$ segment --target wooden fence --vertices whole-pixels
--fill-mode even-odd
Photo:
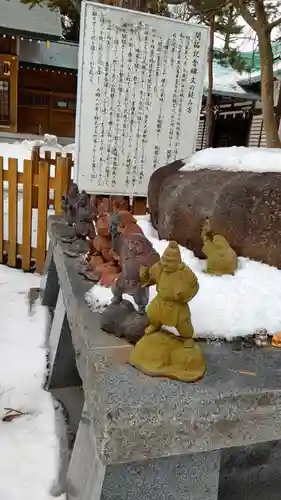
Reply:
[[[32,159],[23,161],[23,172],[19,171],[19,163],[17,159],[8,158],[8,168],[4,170],[4,159],[0,156],[0,264],[6,264],[11,267],[18,267],[28,271],[36,269],[39,274],[43,272],[47,246],[47,219],[49,210],[53,210],[55,214],[61,213],[61,198],[67,194],[71,180],[71,170],[73,165],[72,154],[63,157],[58,152],[55,159],[51,157],[51,153],[46,150],[44,158],[41,158],[39,149],[35,148],[32,153]],[[133,198],[125,197],[124,208],[129,210],[136,215],[142,215],[146,213],[146,198]],[[17,196],[22,192],[20,204]],[[18,226],[20,226],[22,235],[18,234]],[[51,168],[55,173],[51,176]]]
[[[59,152],[53,160],[50,152],[46,152],[44,159],[39,157],[39,151],[35,149],[32,153],[32,159],[23,161],[23,172],[19,171],[18,159],[8,158],[8,169],[4,169],[4,159],[0,156],[0,262],[12,267],[20,267],[26,271],[30,271],[36,263],[36,269],[39,273],[43,271],[46,254],[47,236],[47,224],[48,210],[52,208],[57,215],[61,210],[61,197],[67,193],[71,180],[72,156],[61,157]],[[32,246],[32,230],[36,235],[36,245]],[[50,168],[54,165],[55,176],[51,176]],[[22,191],[21,203],[18,202],[18,195]],[[18,226],[22,228],[20,236],[18,233]],[[36,228],[32,227],[37,219]],[[7,233],[5,239],[5,228]]]

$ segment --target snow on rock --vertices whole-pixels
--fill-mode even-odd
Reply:
[[[244,258],[239,258],[239,268],[234,276],[213,277],[203,273],[205,261],[197,259],[191,251],[181,247],[182,260],[194,271],[198,278],[200,286],[199,292],[190,303],[191,314],[196,336],[200,338],[217,338],[230,340],[238,336],[245,336],[254,334],[257,328],[267,328],[269,333],[273,334],[281,329],[281,271],[273,267]],[[87,303],[95,310],[102,309],[109,303],[112,297],[111,290],[96,284],[85,296]],[[159,241],[156,234],[147,217],[138,217],[138,222],[157,251],[162,255],[168,243],[166,240]],[[150,300],[154,297],[156,292],[155,287],[150,288]]]
[[[56,435],[55,414],[50,393],[43,390],[46,373],[46,352],[44,348],[46,320],[45,309],[37,304],[33,315],[28,316],[27,293],[30,286],[40,286],[40,280],[38,276],[27,274],[20,271],[0,266],[0,292],[1,314],[0,341],[0,493],[1,500],[49,500],[53,498],[50,491],[58,476],[59,456],[59,447]],[[10,422],[3,422],[2,419],[7,412],[6,408],[12,408],[27,414],[16,418]],[[60,500],[66,499],[62,494]]]
[[[195,153],[181,170],[182,171],[197,170],[205,168],[216,169],[222,169],[232,171],[248,171],[260,173],[265,172],[276,172],[281,173],[281,149],[259,148],[240,147],[232,146],[234,147],[212,148],[205,149]]]

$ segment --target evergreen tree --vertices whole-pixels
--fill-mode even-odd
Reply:
[[[22,3],[30,6],[30,7],[46,5],[50,10],[53,10],[59,8],[61,13],[61,17],[63,33],[64,39],[71,41],[78,42],[79,40],[80,13],[81,2],[76,0],[21,0]]]
[[[236,37],[242,33],[243,28],[238,21],[238,15],[234,7],[221,0],[185,0],[184,7],[185,19],[189,20],[193,19],[210,27],[210,34],[208,54],[208,86],[206,106],[206,146],[211,148],[212,142],[214,115],[213,104],[213,61],[215,60],[224,67],[229,65],[239,73],[248,69],[247,65],[237,50],[232,44],[234,35]],[[219,33],[224,38],[224,45],[222,50],[218,50],[214,49],[214,39],[215,33]],[[179,3],[177,0],[173,3]]]
[[[30,5],[30,8],[37,5],[46,5],[51,10],[59,8],[61,13],[63,36],[66,40],[78,42],[79,40],[80,13],[81,7],[81,0],[21,0],[22,4]],[[165,16],[169,16],[168,5],[165,0],[141,0],[141,4],[139,10]],[[100,2],[112,5],[121,6],[124,4],[123,0],[106,0]],[[133,0],[132,1],[128,8],[133,8]],[[139,7],[139,0],[137,4]]]

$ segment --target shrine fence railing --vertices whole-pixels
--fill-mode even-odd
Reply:
[[[53,159],[50,151],[46,151],[41,158],[39,148],[34,148],[30,159],[25,159],[22,163],[19,159],[0,157],[0,264],[5,264],[11,267],[18,268],[29,271],[43,272],[48,243],[47,226],[47,216],[53,214],[59,214],[61,210],[61,198],[67,194],[71,182],[73,159],[71,154],[63,156],[58,152]],[[132,198],[124,197],[123,210],[129,210],[135,215],[144,215],[147,210],[147,199],[138,197]]]
[[[21,162],[15,158],[6,158],[0,157],[0,263],[27,271],[35,270],[40,273],[43,271],[48,242],[47,231],[47,215],[54,213],[59,214],[61,210],[61,197],[67,193],[71,180],[71,171],[73,162],[71,154],[63,158],[58,152],[55,158],[51,158],[51,152],[47,151],[42,159],[37,148],[32,151],[31,159],[26,159]]]

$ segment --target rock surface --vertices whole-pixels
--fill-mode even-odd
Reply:
[[[180,244],[192,250],[197,257],[203,258],[201,237],[200,235],[205,218],[209,217],[212,229],[216,233],[223,235],[239,256],[243,256],[281,268],[281,174],[270,172],[266,173],[238,172],[204,169],[196,171],[179,171],[180,165],[171,164],[171,169],[169,174],[166,166],[159,169],[151,177],[148,190],[148,199],[152,225],[156,228],[161,239],[175,239]]]

